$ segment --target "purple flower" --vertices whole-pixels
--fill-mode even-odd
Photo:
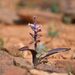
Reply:
[[[41,29],[42,25],[38,25],[37,23],[35,27],[35,24],[30,24],[31,23],[27,24],[30,26],[32,30],[37,32],[41,31]]]

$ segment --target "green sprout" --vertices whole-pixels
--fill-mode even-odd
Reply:
[[[47,33],[49,37],[55,37],[59,35],[59,33],[53,24],[51,27],[48,27]]]
[[[53,13],[58,13],[60,11],[59,6],[56,2],[54,2],[51,4],[51,8],[50,8]]]

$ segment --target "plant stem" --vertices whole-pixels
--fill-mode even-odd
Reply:
[[[35,30],[34,35],[34,42],[35,40],[34,46],[36,52],[37,46],[37,32]]]
[[[36,52],[37,48],[37,33],[36,28],[37,30],[36,25],[37,25],[36,22],[36,17],[34,17],[34,29],[35,27],[34,32],[34,49]],[[36,56],[37,54],[38,53],[34,54],[33,61],[34,67],[36,65],[37,61],[38,61]]]
[[[34,29],[35,27],[34,32],[34,43],[35,41],[34,46],[35,52],[37,48],[37,30],[36,25],[37,25],[36,21],[36,17],[34,17]]]

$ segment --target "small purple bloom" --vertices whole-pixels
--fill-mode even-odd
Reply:
[[[37,32],[42,30],[41,29],[42,26],[37,24],[35,27],[35,24],[28,24],[31,28],[32,30]]]

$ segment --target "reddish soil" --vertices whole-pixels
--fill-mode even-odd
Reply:
[[[58,48],[62,47],[61,48],[65,47],[70,48],[71,48],[71,50],[67,52],[64,52],[53,55],[49,57],[49,62],[54,63],[57,65],[59,65],[55,63],[59,63],[64,66],[66,62],[72,64],[71,60],[72,61],[74,61],[75,56],[74,55],[75,49],[74,45],[75,47],[75,38],[74,31],[75,33],[74,25],[66,25],[62,23],[59,17],[55,15],[55,17],[53,14],[46,12],[49,14],[43,13],[46,15],[47,15],[45,19],[45,17],[43,18],[41,17],[40,21],[41,23],[39,24],[42,24],[42,31],[40,34],[42,34],[42,37],[40,38],[41,42],[45,44],[49,49]],[[0,33],[1,37],[5,40],[5,47],[9,49],[9,50],[13,50],[14,53],[15,51],[14,52],[15,48],[12,48],[16,46],[17,47],[19,47],[20,44],[27,45],[31,47],[32,49],[33,47],[33,45],[29,43],[33,40],[32,39],[29,34],[29,32],[33,32],[32,31],[27,25],[3,25],[1,24],[0,26],[1,30],[0,28]],[[52,37],[48,37],[47,34],[47,28],[51,26],[52,25],[54,24],[56,28],[59,32],[59,36],[52,39]],[[47,22],[43,23],[41,21],[41,19],[44,20],[42,19],[46,20]],[[47,17],[48,16],[50,18],[53,18],[49,20],[48,18],[48,22],[46,18],[47,18]],[[40,15],[42,14],[43,17],[42,11],[41,13],[40,11],[36,12],[39,14],[38,12],[40,12]],[[25,12],[26,11],[22,12],[25,13]],[[38,15],[36,13],[34,14]],[[29,57],[29,55],[26,56]],[[34,10],[33,12],[35,12]],[[38,17],[40,17],[39,15]],[[74,67],[74,64],[73,65]]]
[[[71,65],[74,71],[75,67],[75,32],[74,34],[75,30],[75,24],[65,24],[61,22],[61,16],[63,15],[59,14],[54,14],[48,11],[42,11],[38,9],[21,9],[23,10],[19,10],[17,13],[19,16],[20,17],[26,21],[28,21],[28,19],[32,21],[33,21],[32,17],[35,16],[37,16],[37,23],[42,25],[42,32],[40,34],[43,36],[39,38],[43,44],[45,44],[48,48],[50,50],[54,48],[63,48],[63,47],[67,48],[71,48],[71,50],[66,52],[63,52],[49,56],[48,58],[48,62],[51,67],[51,71],[52,70],[56,72],[66,72],[67,68],[67,66]],[[15,55],[19,53],[18,49],[23,46],[30,46],[28,47],[33,48],[33,44],[31,44],[32,39],[30,35],[28,34],[33,31],[30,28],[27,24],[19,24],[21,25],[15,24],[9,25],[2,23],[0,25],[0,37],[3,38],[5,43],[4,42],[4,47],[7,48],[10,53]],[[4,55],[6,55],[9,57],[7,57],[3,59],[0,58],[1,64],[5,66],[3,67],[7,67],[2,71],[5,72],[0,74],[3,75],[12,75],[14,74],[19,75],[32,75],[27,72],[29,72],[26,68],[26,70],[13,66],[12,63],[13,57],[11,55],[9,56],[6,54]],[[47,35],[47,31],[49,27],[53,26],[54,25],[56,29],[59,33],[59,35],[53,38],[52,37]],[[28,53],[24,53],[24,56],[25,60],[31,63],[32,63],[32,56],[30,52],[26,52]],[[44,69],[45,66],[41,66],[41,68],[40,65],[38,67],[42,69]],[[9,64],[11,63],[11,65],[9,68]],[[6,64],[8,63],[8,65],[4,65]],[[22,73],[20,74],[20,70]],[[41,72],[42,74],[40,75],[43,75],[43,73]],[[36,74],[39,75],[41,74]],[[10,62],[8,62],[9,60]],[[47,75],[49,75],[48,73]],[[11,58],[11,61],[10,60]]]

